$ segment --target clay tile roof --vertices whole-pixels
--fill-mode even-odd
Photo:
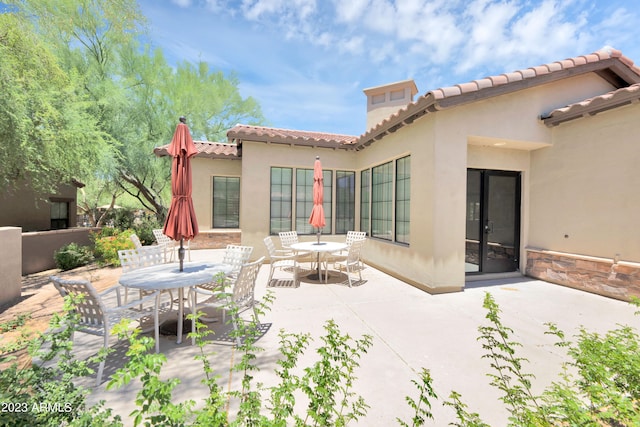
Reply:
[[[228,143],[218,143],[203,141],[193,141],[197,151],[195,157],[212,158],[222,158],[231,159],[238,158],[242,155],[236,144]],[[169,155],[168,150],[169,144],[163,146],[154,148],[154,154],[160,157]]]
[[[239,144],[246,140],[270,143],[275,143],[316,147],[345,148],[350,148],[357,140],[357,136],[330,133],[294,130],[238,124],[232,128],[227,132],[227,137],[230,141],[234,141]]]
[[[476,85],[464,83],[449,87],[439,88],[428,92],[361,135],[356,143],[356,150],[367,146],[382,137],[387,133],[392,132],[426,114],[444,109],[543,84],[584,73],[594,72],[618,88],[623,88],[640,82],[640,68],[618,50],[611,48],[608,48],[589,54],[515,71],[510,73],[487,77],[472,81]]]
[[[604,111],[630,104],[640,102],[640,83],[639,83],[598,96],[560,108],[556,109],[541,117],[544,123],[548,126],[556,126],[562,123],[582,117],[595,115]]]

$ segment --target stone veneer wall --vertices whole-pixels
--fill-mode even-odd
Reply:
[[[229,244],[241,245],[241,230],[233,230],[215,230],[201,231],[190,243],[190,249],[224,249]]]
[[[554,283],[571,287],[614,298],[628,301],[632,296],[640,297],[640,264],[609,259],[577,255],[550,251],[527,249],[527,262],[525,274],[531,277]]]

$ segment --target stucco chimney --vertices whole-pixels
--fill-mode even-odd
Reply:
[[[365,89],[363,91],[367,97],[367,120],[366,125],[368,130],[376,125],[413,101],[413,98],[418,91],[414,80],[411,79]]]

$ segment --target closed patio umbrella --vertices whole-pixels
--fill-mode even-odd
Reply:
[[[171,203],[163,229],[164,234],[174,240],[180,240],[179,256],[180,270],[183,271],[184,252],[183,239],[192,240],[198,233],[198,226],[192,199],[192,177],[190,159],[197,152],[184,117],[180,117],[180,122],[177,126],[168,151],[173,158],[172,163],[171,177],[172,197]]]
[[[309,224],[318,229],[317,230],[317,244],[320,244],[321,229],[326,225],[326,222],[323,205],[323,172],[321,162],[319,156],[317,156],[314,164],[313,185],[313,206],[309,220]],[[319,279],[320,277],[320,271],[319,254],[318,252],[317,273]]]

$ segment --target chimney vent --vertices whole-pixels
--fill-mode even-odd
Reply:
[[[367,121],[366,125],[368,130],[374,127],[379,123],[410,103],[413,102],[413,97],[418,93],[414,80],[411,79],[402,81],[365,89],[363,91],[367,97]]]

